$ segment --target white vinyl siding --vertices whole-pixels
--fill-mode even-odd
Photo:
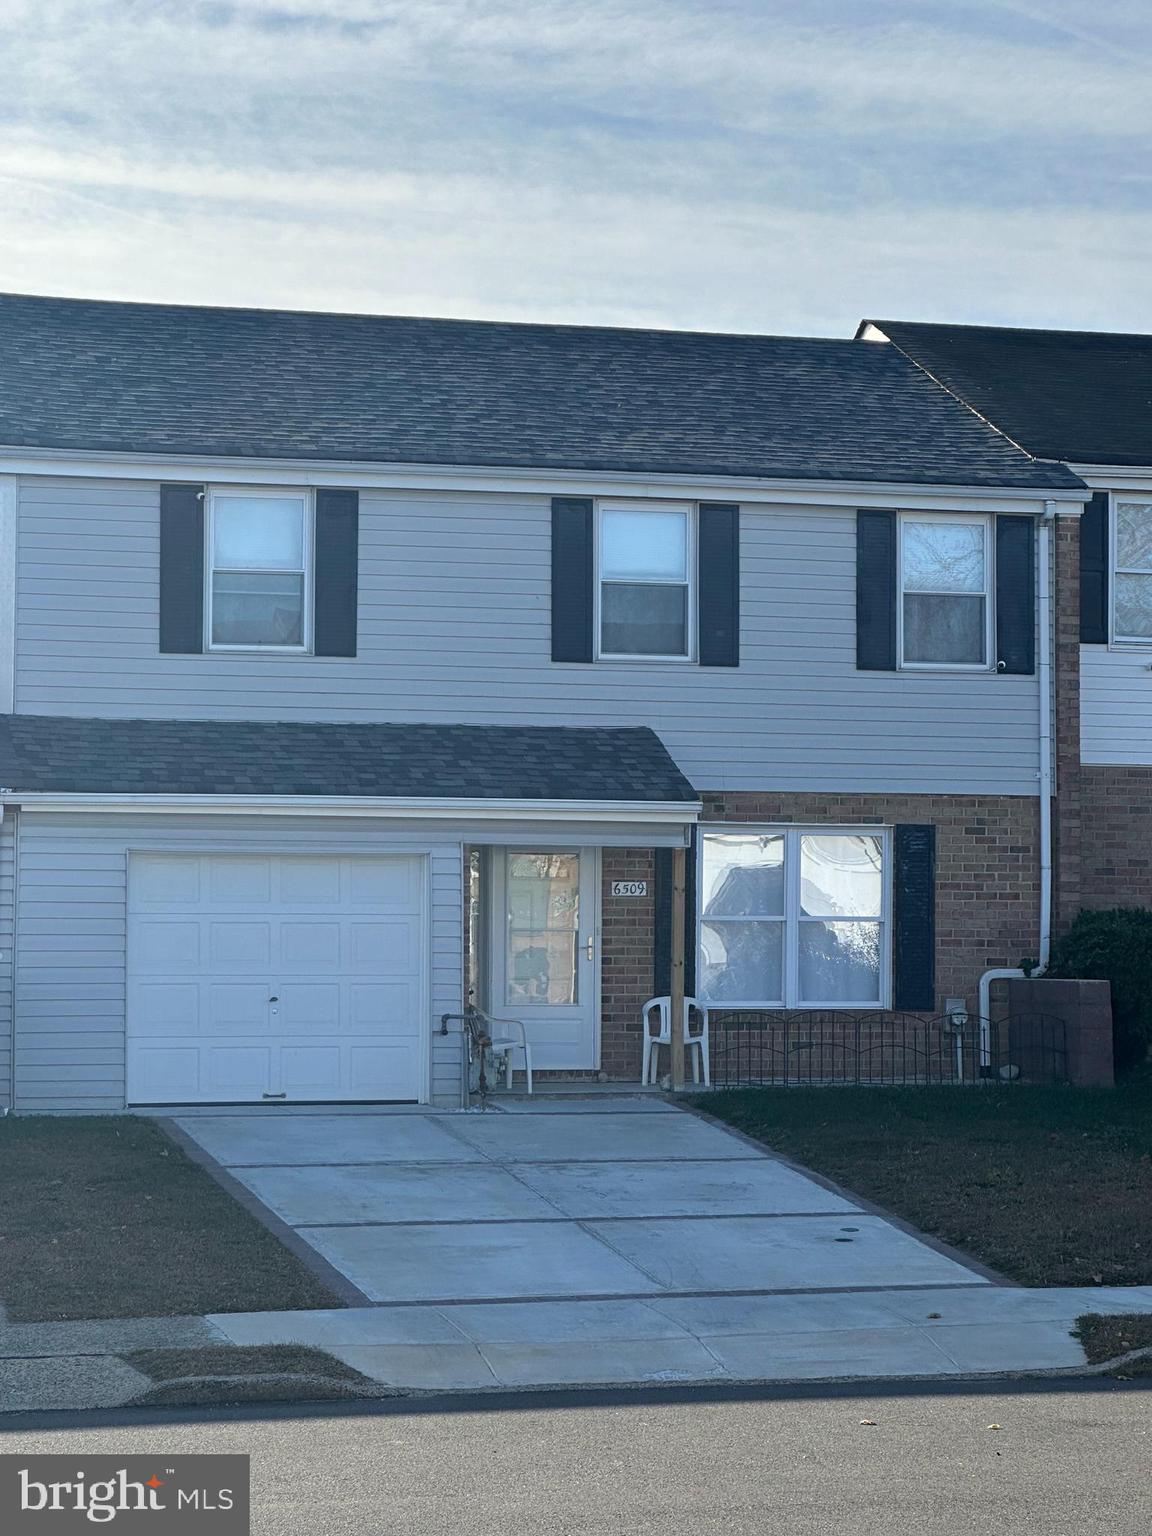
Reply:
[[[1034,795],[1037,775],[1038,689],[1035,677],[999,677],[975,672],[872,674],[857,671],[855,657],[855,513],[848,509],[744,506],[741,521],[741,666],[715,670],[634,660],[557,667],[550,661],[550,504],[546,496],[362,491],[360,509],[359,654],[353,659],[284,654],[161,655],[158,651],[159,486],[145,483],[27,477],[21,484],[16,709],[33,713],[175,718],[422,721],[506,724],[651,725],[693,783],[702,788]]]
[[[318,853],[422,852],[430,861],[430,999],[427,1022],[431,1041],[431,1100],[453,1106],[459,1104],[461,1055],[458,1035],[439,1035],[440,1015],[460,1012],[462,993],[462,854],[459,842],[430,842],[427,834],[380,828],[361,822],[299,818],[118,816],[78,817],[25,811],[22,820],[20,863],[21,895],[18,943],[16,1105],[20,1110],[117,1110],[125,1104],[127,908],[128,851]]]

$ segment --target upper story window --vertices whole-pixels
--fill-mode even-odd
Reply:
[[[991,543],[988,517],[980,515],[918,517],[914,514],[901,516],[899,544],[900,597],[898,615],[900,666],[988,669],[991,645]]]
[[[1113,638],[1118,641],[1152,641],[1152,501],[1123,501],[1116,499],[1115,504]]]
[[[760,828],[701,831],[697,992],[714,1007],[757,1007],[878,1006],[885,1002],[889,984],[887,834],[880,830]]]
[[[600,657],[640,657],[676,660],[692,659],[695,598],[693,588],[693,519],[690,507],[638,507],[602,504],[599,510],[598,566],[598,649]]]
[[[308,644],[310,584],[311,502],[307,492],[212,491],[208,498],[208,546],[210,554],[206,601],[208,642],[212,648],[304,650]]]

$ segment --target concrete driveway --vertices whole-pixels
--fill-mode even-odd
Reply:
[[[641,1099],[511,1102],[487,1113],[318,1113],[274,1111],[180,1116],[180,1128],[359,1291],[365,1303],[442,1303],[826,1290],[984,1283],[982,1277],[880,1217],[871,1214],[720,1127],[659,1101]]]
[[[981,1273],[726,1130],[653,1098],[507,1100],[486,1112],[274,1109],[182,1112],[175,1124],[274,1223],[282,1223],[339,1284],[350,1310],[289,1314],[216,1315],[211,1322],[236,1343],[299,1341],[324,1346],[381,1381],[427,1388],[788,1375],[931,1375],[994,1367],[979,1355],[1002,1352],[1006,1329],[984,1338],[978,1298],[1008,1297]],[[951,1322],[971,1357],[967,1363],[946,1343]],[[1067,1325],[1047,1342],[1067,1352]]]

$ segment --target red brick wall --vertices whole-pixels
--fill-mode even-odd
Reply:
[[[654,992],[654,855],[651,849],[604,849],[602,863],[603,890],[602,895],[601,982],[602,993],[601,1068],[610,1078],[640,1078],[640,1009]],[[611,894],[614,881],[647,881],[647,897],[615,897]]]
[[[704,820],[773,824],[892,825],[900,823],[932,823],[937,828],[937,1007],[948,997],[962,996],[975,1013],[979,977],[987,968],[1012,966],[1037,955],[1039,884],[1037,799],[1014,797],[704,792]],[[604,861],[602,1065],[609,1077],[639,1077],[641,1006],[653,991],[653,864],[650,850],[605,850]],[[610,897],[612,880],[647,879],[650,895],[641,900]]]
[[[1081,769],[1082,787],[1083,845],[1080,905],[1092,909],[1139,906],[1152,907],[1152,766],[1102,766],[1086,765]]]

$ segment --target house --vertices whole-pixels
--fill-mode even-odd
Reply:
[[[1056,597],[1060,618],[1055,695],[1057,714],[1057,918],[1066,924],[1081,907],[1152,906],[1152,336],[874,321],[861,325],[860,339],[883,340],[1036,459],[1070,466],[1093,492],[1081,519],[1060,519],[1061,545],[1056,571]]]
[[[461,1037],[440,1025],[470,998],[527,1025],[541,1071],[636,1078],[642,1001],[668,986],[671,850],[691,847],[689,983],[718,1007],[938,1012],[953,998],[975,1007],[982,974],[1038,952],[1043,924],[1052,735],[1046,683],[1054,633],[1044,553],[1052,523],[1070,540],[1088,491],[1073,469],[1031,453],[979,417],[896,346],[822,340],[97,302],[10,295],[0,302],[0,1083],[17,1109],[116,1109],[131,1104],[355,1100],[460,1101]]]

